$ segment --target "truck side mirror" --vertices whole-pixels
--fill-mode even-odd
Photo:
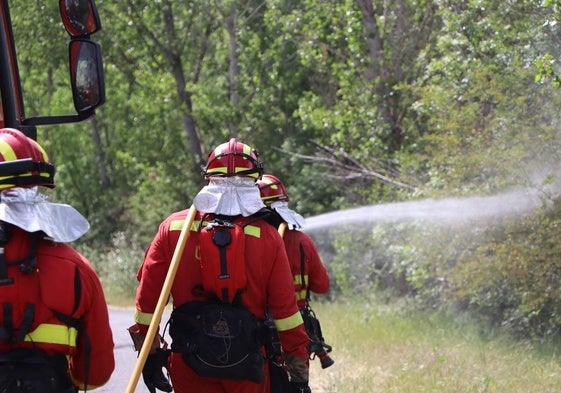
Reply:
[[[85,37],[96,32],[101,29],[101,24],[97,9],[97,8],[92,0],[59,0],[59,8],[64,27],[72,38]]]
[[[39,125],[60,124],[79,122],[87,119],[95,114],[95,110],[105,102],[105,88],[101,48],[99,44],[89,39],[90,35],[100,30],[101,26],[99,15],[94,0],[59,0],[59,9],[62,21],[66,30],[70,36],[69,51],[69,59],[71,86],[74,105],[77,114],[65,115],[43,116],[24,118],[19,126],[27,130],[27,134],[31,135],[36,132],[34,128]],[[23,109],[19,116],[23,118]],[[4,0],[0,0],[1,5]]]
[[[69,47],[70,75],[74,105],[78,114],[85,114],[94,110],[105,102],[105,91],[102,60],[101,48],[98,43],[82,38],[70,40]]]

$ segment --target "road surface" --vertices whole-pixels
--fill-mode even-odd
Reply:
[[[110,321],[113,333],[113,337],[115,345],[115,370],[107,384],[92,391],[96,393],[124,393],[128,384],[136,362],[136,353],[133,349],[131,339],[127,329],[130,326],[134,323],[134,309],[130,308],[118,308],[110,307]],[[149,393],[149,392],[140,376],[135,393]],[[169,312],[165,312],[162,318],[162,327],[169,318]],[[168,336],[167,341],[171,342]]]

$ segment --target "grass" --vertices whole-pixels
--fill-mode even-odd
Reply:
[[[336,363],[327,369],[321,369],[319,360],[311,361],[310,385],[314,393],[414,393],[426,392],[483,393],[491,392],[504,393],[561,392],[561,360],[555,343],[539,343],[527,340],[517,340],[505,334],[484,329],[472,322],[459,322],[432,315],[400,315],[398,307],[364,302],[353,304],[313,302],[312,306],[321,322],[324,338],[334,348],[330,355]]]

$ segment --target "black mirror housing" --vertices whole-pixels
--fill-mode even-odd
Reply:
[[[99,44],[88,39],[80,38],[72,40],[69,44],[70,75],[74,105],[77,112],[81,114],[93,111],[105,102],[105,90],[101,48]]]
[[[59,0],[59,8],[62,20],[66,30],[72,38],[82,38],[101,30],[101,24],[97,8],[92,0]]]

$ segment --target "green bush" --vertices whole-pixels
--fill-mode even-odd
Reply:
[[[101,280],[108,303],[119,305],[123,304],[128,305],[132,304],[135,295],[135,291],[138,283],[136,278],[137,272],[142,262],[144,256],[145,250],[132,240],[128,239],[126,234],[121,232],[113,236],[112,245],[108,250],[95,249],[86,245],[82,245],[78,248],[82,254],[88,258],[96,270]]]
[[[538,337],[558,335],[561,328],[561,291],[559,287],[561,280],[561,215],[560,202],[556,201],[551,207],[533,212],[527,216],[451,225],[440,225],[418,221],[333,229],[329,233],[334,245],[328,252],[320,247],[322,255],[329,254],[329,268],[332,275],[332,298],[341,295],[366,297],[374,291],[391,299],[409,297],[418,308],[470,313],[518,334]]]

